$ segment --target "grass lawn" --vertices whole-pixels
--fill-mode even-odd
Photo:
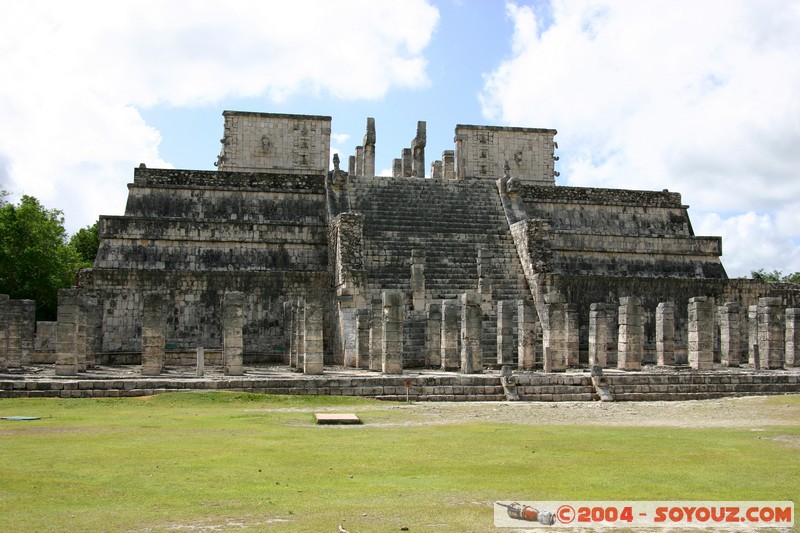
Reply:
[[[800,434],[800,423],[755,432],[749,429],[709,429],[512,425],[482,421],[429,425],[413,411],[393,404],[355,398],[279,396],[214,392],[170,394],[127,399],[0,399],[0,416],[39,416],[42,420],[25,422],[0,421],[0,531],[259,531],[336,532],[340,523],[352,533],[401,531],[494,532],[492,502],[499,500],[790,500],[800,503],[800,452],[794,439],[772,437]],[[365,422],[362,426],[316,426],[312,417],[315,410],[354,412]],[[781,397],[780,402],[800,403],[800,396]]]

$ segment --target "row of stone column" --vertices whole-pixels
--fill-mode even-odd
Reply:
[[[142,375],[151,376],[159,375],[163,372],[165,355],[167,302],[162,292],[153,292],[144,294],[142,326]],[[244,316],[244,293],[237,291],[224,292],[222,303],[222,362],[223,370],[226,375],[237,376],[244,374],[243,356],[244,346],[243,338]],[[205,365],[204,347],[197,347],[197,374],[202,377]]]
[[[722,365],[739,367],[741,350],[741,314],[738,302],[728,302],[716,308],[716,318],[713,298],[695,297],[689,300],[687,309],[688,321],[687,347],[689,364],[693,369],[706,370],[714,367],[714,333],[718,323],[720,335],[720,351]],[[772,369],[799,365],[798,352],[800,345],[800,310],[793,308],[783,310],[781,298],[760,298],[758,304],[749,307],[749,334],[746,340],[750,348],[751,359],[757,369]],[[644,310],[640,298],[620,298],[618,309],[618,339],[617,368],[628,370],[640,369],[644,350]],[[609,332],[613,317],[614,308],[613,304],[595,303],[590,306],[589,329],[589,364],[605,367]],[[657,305],[655,331],[657,365],[662,366],[675,365],[675,303],[664,302]]]
[[[307,302],[301,299],[284,302],[284,316],[286,337],[286,343],[288,347],[288,363],[291,367],[302,370],[305,374],[316,375],[323,373],[324,360],[323,331],[323,305],[317,302]]]
[[[484,368],[482,351],[483,317],[481,293],[475,292],[465,292],[457,299],[429,303],[426,307],[427,318],[426,365],[447,370],[458,370],[463,373],[480,373]],[[400,292],[384,291],[379,302],[373,302],[372,308],[356,311],[357,332],[356,339],[357,367],[390,374],[401,374],[403,369],[404,294]],[[522,314],[531,320],[531,313]],[[532,346],[525,347],[532,354]],[[528,358],[533,366],[532,355]]]
[[[29,364],[32,351],[35,331],[35,302],[31,300],[22,300],[12,299],[7,295],[0,295],[0,371],[16,368],[20,368]]]
[[[71,376],[85,371],[96,363],[94,355],[99,351],[100,308],[95,293],[73,289],[61,289],[59,293],[55,374],[61,376]],[[167,312],[167,300],[163,292],[148,292],[143,295],[142,320],[142,357],[141,374],[147,376],[160,375],[164,370],[165,359]],[[222,335],[223,339],[222,362],[225,375],[243,375],[243,315],[244,293],[235,291],[224,293],[222,304]],[[202,375],[204,364],[204,352],[201,346],[197,351],[198,357],[198,374]]]

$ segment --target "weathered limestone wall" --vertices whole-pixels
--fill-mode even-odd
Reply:
[[[407,375],[389,376],[356,376],[350,377],[330,376],[255,378],[245,376],[213,381],[169,377],[138,380],[100,379],[40,380],[33,389],[25,380],[0,380],[0,398],[32,397],[90,398],[95,397],[136,397],[171,392],[214,388],[218,390],[244,391],[265,394],[322,394],[370,397],[394,401],[405,401],[407,390],[412,401],[506,401],[500,376],[496,374],[479,374],[465,375],[452,373],[448,375],[411,377]],[[693,400],[747,395],[796,394],[800,391],[800,377],[797,373],[747,372],[732,375],[718,372],[685,372],[675,374],[632,372],[605,376],[615,401]],[[567,373],[555,374],[527,373],[515,376],[519,397],[524,401],[592,401],[597,398],[588,373]]]
[[[168,302],[166,333],[167,350],[193,351],[198,345],[213,349],[222,349],[222,297],[226,290],[244,292],[243,327],[245,360],[250,362],[283,360],[285,350],[283,302],[305,297],[324,301],[329,295],[329,276],[327,272],[235,272],[149,271],[93,269],[85,287],[95,290],[102,305],[102,352],[114,363],[116,353],[141,352],[142,290],[162,290]]]
[[[579,321],[581,358],[582,364],[588,364],[590,306],[594,303],[603,302],[614,306],[618,305],[620,298],[635,295],[641,299],[643,311],[642,319],[645,333],[643,363],[656,363],[656,309],[661,302],[672,302],[674,306],[674,336],[675,364],[686,364],[688,345],[688,303],[690,299],[702,295],[707,296],[717,302],[738,302],[742,310],[758,303],[759,298],[767,296],[779,297],[786,308],[800,306],[800,286],[790,284],[768,283],[755,280],[737,279],[727,280],[711,279],[649,278],[590,276],[576,276],[549,274],[538,274],[537,279],[541,292],[555,286],[564,292],[566,302],[577,304]],[[753,321],[740,313],[740,339],[748,339],[748,330]],[[748,341],[742,341],[739,347],[742,362],[752,361],[752,357],[748,357]],[[609,365],[616,359],[616,345],[609,352]]]
[[[686,206],[681,205],[681,195],[676,193],[589,188],[532,186],[523,184],[516,187],[514,194],[518,197],[529,220],[546,220],[548,234],[535,237],[546,242],[545,247],[551,257],[549,266],[553,272],[575,275],[593,275],[702,278],[725,278],[726,274],[719,259],[721,252],[721,239],[717,237],[694,237]]]
[[[35,326],[35,302],[31,300],[10,299],[8,295],[0,295],[0,370],[12,368],[21,368],[31,363],[34,344]]]
[[[36,324],[36,330],[34,340],[34,350],[31,358],[31,362],[37,364],[54,364],[56,359],[57,341],[57,329],[58,323],[55,321],[38,321]]]
[[[249,172],[283,171],[289,173],[306,173],[327,172],[329,167],[331,118],[326,116],[295,115],[233,111],[223,111],[225,121],[221,152],[217,162],[217,167],[220,171]]]
[[[243,349],[247,362],[283,360],[285,349],[283,302],[300,298],[315,298],[321,302],[329,295],[328,229],[325,219],[325,175],[249,172],[215,172],[137,168],[130,188],[125,217],[101,217],[100,232],[101,241],[94,269],[82,272],[77,285],[84,291],[95,291],[102,314],[102,344],[98,349],[109,362],[130,362],[130,353],[141,352],[142,292],[161,291],[167,300],[166,331],[166,356],[169,361],[170,352],[193,353],[198,345],[209,349],[209,361],[222,346],[222,298],[226,291],[243,292]]]
[[[469,177],[484,178],[494,180],[502,176],[505,162],[509,162],[511,175],[524,182],[550,186],[555,185],[554,176],[554,139],[557,130],[548,129],[464,125],[457,125],[455,129],[455,144],[456,175],[459,180]]]

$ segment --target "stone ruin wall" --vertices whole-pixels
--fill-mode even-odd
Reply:
[[[644,311],[645,351],[644,362],[655,363],[655,312],[659,303],[672,302],[675,306],[675,342],[678,355],[677,363],[686,363],[688,320],[688,303],[691,298],[703,296],[713,299],[714,315],[718,315],[715,308],[729,302],[737,302],[741,309],[740,337],[747,340],[749,328],[746,308],[758,304],[761,297],[779,297],[784,308],[800,308],[800,287],[789,284],[775,284],[743,279],[730,280],[588,276],[554,275],[549,282],[562,288],[568,302],[576,305],[580,322],[581,361],[588,363],[588,323],[591,303],[608,303],[615,314],[620,298],[634,295],[640,298]],[[748,346],[746,341],[741,343],[742,360],[747,361]],[[616,350],[616,338],[611,336],[608,343]],[[716,332],[715,343],[718,349],[719,338]]]
[[[101,217],[100,230],[101,242],[94,268],[82,274],[80,285],[84,290],[96,292],[102,305],[103,326],[102,351],[109,362],[137,362],[142,340],[143,294],[150,291],[164,292],[167,300],[166,327],[167,362],[194,359],[194,349],[199,346],[208,348],[211,363],[222,342],[220,315],[223,295],[231,291],[244,293],[244,351],[247,362],[279,361],[284,357],[283,301],[300,298],[326,299],[329,285],[324,177],[315,175],[214,172],[139,168],[135,170],[124,217]]]
[[[721,238],[717,237],[702,237],[694,235],[686,206],[681,204],[681,197],[679,193],[568,187],[546,187],[521,185],[516,193],[529,220],[545,220],[549,232],[547,243],[552,253],[553,272],[587,275],[700,278],[723,279],[727,277],[719,258],[722,252]]]
[[[233,111],[224,111],[224,135],[221,140],[222,148],[216,164],[219,171],[244,172],[269,172],[307,174],[328,173],[330,153],[331,117],[321,116],[256,113]]]
[[[457,125],[455,129],[455,145],[456,175],[458,179],[473,177],[495,180],[504,175],[504,166],[507,161],[510,168],[510,174],[525,183],[550,186],[555,185],[554,155],[556,130],[550,129],[463,125]]]
[[[28,365],[32,362],[34,349],[35,315],[36,306],[34,300],[12,299],[7,295],[0,293],[0,371],[19,368]]]
[[[243,333],[245,360],[249,363],[277,362],[283,359],[285,348],[283,322],[283,302],[294,299],[325,300],[329,292],[329,278],[326,272],[226,272],[222,273],[131,271],[126,272],[94,271],[89,284],[80,285],[82,289],[94,291],[102,303],[103,329],[101,351],[106,362],[120,364],[137,362],[141,344],[144,293],[152,291],[163,292],[168,308],[165,318],[167,351],[174,351],[174,359],[187,358],[193,362],[196,346],[218,351],[222,346],[222,327],[220,319],[223,298],[226,292],[244,292]]]
[[[209,363],[222,356],[224,332],[222,317],[226,295],[241,303],[242,347],[248,363],[285,360],[291,345],[305,346],[304,331],[287,327],[287,309],[303,309],[324,325],[321,344],[314,333],[315,350],[325,349],[324,362],[375,366],[382,334],[393,330],[393,343],[406,342],[398,361],[398,346],[393,346],[391,372],[405,365],[458,367],[458,353],[469,350],[468,370],[509,362],[528,369],[534,364],[558,371],[544,355],[544,343],[563,343],[567,354],[561,366],[587,365],[591,304],[605,303],[616,328],[620,302],[642,302],[644,335],[626,340],[626,346],[644,346],[645,362],[654,362],[655,307],[662,302],[674,302],[678,363],[685,362],[689,334],[688,300],[699,296],[712,298],[712,307],[734,300],[742,309],[741,338],[748,339],[747,308],[766,296],[777,296],[784,307],[798,307],[800,288],[742,280],[726,280],[718,237],[694,237],[686,208],[677,193],[560,187],[554,187],[554,130],[458,125],[455,149],[433,163],[433,179],[499,180],[500,202],[470,199],[487,216],[500,217],[514,257],[511,265],[499,251],[487,257],[503,258],[503,269],[522,270],[539,311],[542,295],[556,288],[564,305],[538,322],[531,307],[522,322],[539,326],[520,335],[520,314],[530,303],[515,290],[498,289],[499,272],[483,273],[478,263],[472,287],[437,278],[435,253],[412,246],[402,252],[400,271],[389,276],[408,278],[409,292],[393,294],[395,315],[403,301],[402,325],[384,323],[386,286],[373,270],[375,260],[366,246],[377,224],[379,237],[411,231],[386,225],[386,216],[373,217],[376,200],[362,196],[369,183],[411,178],[423,185],[426,140],[424,121],[396,166],[396,178],[374,178],[375,121],[368,120],[364,143],[350,159],[350,181],[343,171],[328,173],[330,117],[225,112],[225,135],[217,172],[138,168],[135,172],[124,217],[101,217],[101,243],[95,268],[81,273],[78,293],[63,294],[76,317],[64,317],[83,328],[71,341],[102,363],[138,363],[141,359],[146,295],[160,294],[165,302],[164,334],[168,364],[193,364],[197,346],[210,349]],[[487,251],[479,235],[494,234],[484,227],[473,235],[459,235],[465,248]],[[101,345],[90,347],[91,328],[102,329]],[[407,212],[417,231],[428,215]],[[524,344],[529,352],[522,363],[515,348]],[[609,331],[608,344],[616,351],[617,334]],[[363,213],[351,212],[358,202],[366,206]],[[558,330],[547,331],[547,324],[558,324]],[[484,318],[476,321],[477,304]],[[431,221],[432,232],[442,221]],[[303,367],[296,353],[294,366]],[[482,346],[482,357],[472,358]]]

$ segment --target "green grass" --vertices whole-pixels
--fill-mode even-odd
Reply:
[[[759,431],[743,430],[502,425],[483,422],[432,426],[403,424],[422,421],[414,410],[358,398],[275,396],[213,392],[172,394],[126,399],[0,399],[0,416],[22,415],[43,417],[39,422],[0,422],[0,531],[142,531],[223,529],[261,531],[335,532],[340,523],[353,533],[395,531],[406,525],[410,531],[493,531],[492,501],[503,500],[800,500],[800,449],[772,436],[800,433],[800,420],[796,425]],[[358,413],[365,425],[345,427],[317,426],[312,422],[315,408]]]

